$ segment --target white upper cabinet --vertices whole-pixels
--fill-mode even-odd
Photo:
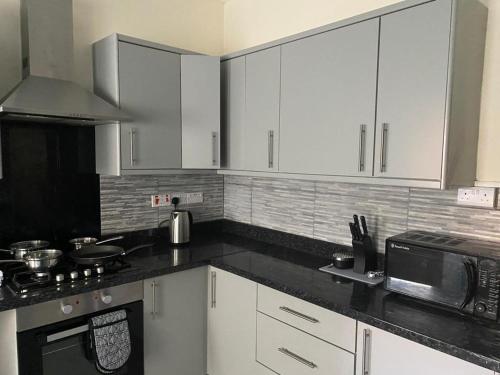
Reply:
[[[451,0],[439,0],[381,17],[377,120],[377,131],[375,153],[375,175],[381,177],[432,180],[440,180],[443,158],[443,141],[445,133],[445,124],[450,43]]]
[[[224,61],[222,64],[224,108],[224,125],[226,137],[225,142],[225,167],[230,169],[269,172],[278,172],[279,159],[280,79],[280,46],[256,52],[243,57]]]
[[[220,117],[220,67],[219,58],[190,54],[186,51],[114,34],[94,44],[94,91],[100,96],[118,106],[131,117],[132,121],[123,121],[119,124],[105,125],[96,127],[96,169],[98,173],[111,175],[164,173],[166,170],[183,168],[206,169],[219,167]]]
[[[280,159],[280,172],[354,176],[371,176],[372,172],[374,124],[375,120],[378,40],[379,19],[373,19],[282,45],[281,86]]]

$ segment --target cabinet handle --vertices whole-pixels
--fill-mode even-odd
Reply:
[[[368,329],[364,329],[363,332],[363,346],[362,371],[362,375],[369,375],[370,373],[370,366],[371,344],[371,331]]]
[[[156,291],[157,283],[153,281],[151,284],[152,290],[152,309],[151,314],[153,319],[155,319],[157,313],[156,312]]]
[[[132,167],[134,166],[136,161],[135,154],[135,142],[136,130],[134,129],[130,129],[130,163]]]
[[[216,273],[217,272],[213,271],[211,273],[211,308],[216,308]]]
[[[268,135],[268,168],[273,168],[274,164],[274,132],[273,130],[269,130]]]
[[[212,164],[213,166],[217,166],[217,144],[217,132],[212,132]]]
[[[302,357],[294,353],[283,347],[281,347],[277,350],[281,353],[288,356],[305,365],[311,368],[317,368],[317,365],[313,362],[309,361]]]
[[[360,132],[359,153],[359,172],[364,172],[365,170],[365,159],[366,139],[366,125],[361,123],[360,128]]]
[[[389,129],[389,124],[387,123],[383,123],[382,126],[381,146],[380,161],[380,172],[382,173],[386,172],[387,168],[387,140]]]
[[[279,309],[290,314],[303,319],[312,323],[319,323],[319,320],[317,319],[301,313],[295,310],[289,308],[285,306],[280,306]]]

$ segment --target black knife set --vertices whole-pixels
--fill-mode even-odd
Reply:
[[[369,235],[365,217],[361,216],[353,215],[354,223],[349,223],[350,230],[352,235],[352,241],[354,257],[354,264],[353,271],[356,273],[363,274],[377,269],[377,253],[373,246],[371,238]]]

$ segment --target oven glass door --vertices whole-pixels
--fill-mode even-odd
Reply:
[[[68,375],[83,375],[102,374],[96,368],[89,344],[90,340],[88,321],[91,316],[85,316],[19,333],[18,334],[19,375]],[[137,302],[109,310],[125,309],[127,313],[132,349],[131,355],[125,366],[113,374],[122,375],[143,374],[143,335],[142,302]],[[99,315],[109,311],[104,311],[93,315]]]
[[[476,284],[476,258],[471,258],[458,254],[414,246],[390,246],[387,253],[386,264],[386,289],[414,297],[438,303],[458,309],[464,308],[471,301]]]

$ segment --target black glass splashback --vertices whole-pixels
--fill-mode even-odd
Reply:
[[[22,122],[4,121],[0,123],[1,129],[3,177],[0,181],[0,246],[4,246],[13,241],[35,239],[47,239],[57,243],[63,243],[68,239],[78,235],[99,235],[100,227],[100,198],[99,177],[95,172],[95,152],[94,147],[95,133],[93,127],[70,126]]]

